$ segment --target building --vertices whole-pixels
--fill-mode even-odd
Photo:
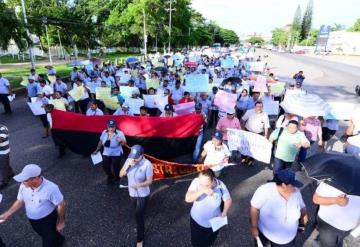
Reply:
[[[345,31],[338,31],[330,32],[330,35],[327,44],[327,50],[329,50],[334,54],[356,55],[360,55],[360,32],[350,32],[343,30]]]

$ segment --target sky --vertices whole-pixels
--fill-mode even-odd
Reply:
[[[216,21],[221,27],[234,30],[239,36],[256,33],[269,34],[275,27],[282,27],[292,22],[297,6],[300,5],[303,14],[306,8],[308,0],[192,0],[192,7],[203,15],[206,19]],[[360,0],[314,0],[314,6],[313,27],[318,29],[322,24],[331,25],[337,23],[351,27],[360,16]]]

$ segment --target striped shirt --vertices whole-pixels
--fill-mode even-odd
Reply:
[[[0,155],[5,155],[9,153],[10,152],[9,141],[9,132],[6,126],[2,125],[0,125]]]

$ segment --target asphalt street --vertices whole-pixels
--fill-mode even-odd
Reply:
[[[135,246],[135,223],[132,209],[127,191],[113,186],[106,185],[106,178],[101,166],[92,166],[90,159],[68,152],[63,159],[57,159],[57,152],[51,139],[42,139],[43,131],[40,120],[33,116],[27,107],[24,99],[19,96],[12,104],[14,112],[12,116],[0,115],[0,122],[6,125],[10,129],[11,155],[11,165],[17,174],[25,164],[32,163],[39,164],[43,169],[43,175],[48,179],[58,184],[64,195],[67,203],[66,224],[63,233],[66,238],[66,246],[101,246],[105,247],[120,246]],[[163,247],[175,247],[190,246],[190,228],[189,219],[191,204],[185,203],[184,197],[191,180],[195,175],[178,179],[158,181],[152,185],[152,193],[147,212],[145,246]],[[241,165],[229,167],[221,179],[226,184],[232,195],[233,205],[228,215],[229,225],[222,229],[215,244],[220,247],[237,246],[253,246],[249,228],[249,202],[256,188],[272,177],[272,172],[263,164],[257,164],[252,167]],[[274,67],[275,74],[285,77],[291,77],[294,73],[303,68],[308,79],[305,81],[308,88],[328,97],[359,101],[351,89],[360,78],[360,68],[328,62],[324,62],[291,55],[274,54],[270,53],[269,61]],[[14,247],[41,246],[40,238],[33,232],[24,214],[23,209],[4,223],[0,224],[0,234],[7,246]],[[311,201],[312,194],[316,186],[315,182],[305,177],[303,173],[299,173],[299,178],[306,184],[302,189],[303,197],[310,213],[310,218],[313,222],[315,208]],[[1,192],[4,197],[0,207],[0,213],[8,208],[16,198],[19,184],[13,182]],[[310,226],[305,233],[300,235],[295,246],[304,246],[305,241],[312,233],[313,227]],[[349,238],[346,246],[360,246],[360,241]],[[344,81],[335,81],[338,78],[344,78]],[[212,130],[207,130],[208,139]],[[312,246],[308,240],[305,246]],[[334,81],[330,79],[335,76]]]

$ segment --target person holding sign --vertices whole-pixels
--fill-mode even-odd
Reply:
[[[131,149],[130,153],[126,161],[119,174],[120,178],[127,176],[128,180],[128,186],[129,194],[131,198],[131,202],[135,209],[135,213],[137,233],[137,247],[142,247],[143,245],[145,229],[144,222],[146,206],[148,201],[150,197],[150,186],[153,180],[153,167],[150,161],[144,157],[144,150],[142,146],[138,145],[134,145]]]
[[[299,189],[304,185],[295,178],[295,173],[289,169],[281,171],[275,175],[274,182],[268,183],[261,186],[256,190],[251,200],[250,216],[251,226],[251,234],[254,239],[260,238],[263,245],[290,247],[295,246],[295,238],[299,229],[304,229],[308,221],[308,214],[301,194]]]
[[[62,93],[60,91],[56,91],[54,94],[54,96],[53,100],[51,100],[48,102],[54,105],[54,109],[63,111],[67,111],[68,105],[69,107],[69,102],[63,96],[62,98]]]
[[[235,117],[235,109],[233,108],[231,108],[226,111],[226,116],[222,117],[218,122],[216,128],[216,130],[222,133],[224,142],[227,147],[228,145],[227,141],[228,143],[227,130],[228,128],[241,129],[241,127],[239,119]]]
[[[200,172],[198,177],[194,179],[191,183],[185,196],[185,201],[188,203],[193,203],[191,210],[190,224],[191,236],[191,242],[193,247],[208,247],[213,246],[219,232],[219,230],[213,232],[209,221],[216,217],[227,217],[228,211],[231,207],[232,201],[230,194],[225,184],[220,180],[216,179],[213,171],[209,169]],[[223,208],[221,207],[223,202]]]
[[[49,103],[49,99],[47,97],[46,98],[42,92],[38,92],[37,96],[34,101],[33,103],[36,102],[40,104],[42,108],[44,108],[45,110],[46,105],[50,104]],[[42,123],[45,130],[45,135],[41,138],[45,138],[49,137],[49,123],[48,121],[46,111],[44,114],[38,115]]]
[[[12,112],[10,102],[8,97],[9,95],[11,96],[13,95],[12,92],[10,84],[8,80],[2,76],[1,72],[0,75],[0,101],[3,105],[5,110],[4,114],[11,114]]]
[[[79,99],[76,101],[74,98],[75,102],[75,111],[76,113],[80,113],[85,115],[87,111],[87,107],[89,103],[89,94],[90,90],[89,89],[85,87],[84,83],[79,79],[77,79],[75,83],[73,85],[73,90],[81,90],[81,95]],[[79,94],[80,96],[80,91]]]
[[[100,151],[101,147],[103,147],[103,168],[107,176],[107,184],[110,185],[115,183],[119,181],[119,176],[121,159],[123,152],[122,146],[126,144],[126,140],[123,132],[117,129],[117,124],[115,120],[111,119],[107,121],[107,129],[102,132],[100,139],[96,148],[93,154],[95,154]]]

